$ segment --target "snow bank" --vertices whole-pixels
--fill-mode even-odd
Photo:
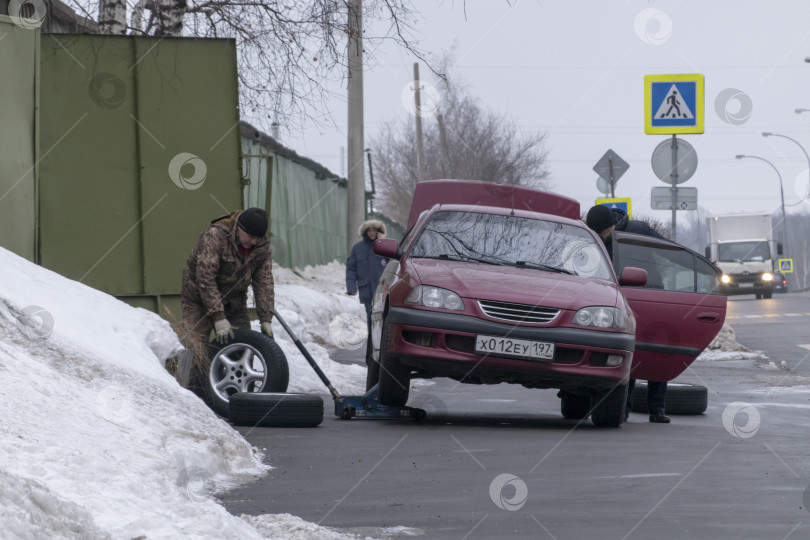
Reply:
[[[698,361],[708,361],[751,360],[765,360],[767,357],[759,351],[755,351],[737,342],[736,338],[736,334],[730,324],[725,323],[716,337],[708,346],[697,358]]]
[[[164,367],[165,360],[182,348],[170,326],[155,314],[129,306],[105,294],[52,273],[0,248],[3,278],[0,282],[0,399],[4,405],[0,421],[0,536],[15,538],[264,538],[264,534],[245,521],[230,514],[210,496],[212,492],[239,484],[267,471],[260,454],[225,422],[217,418],[197,397],[180,387]],[[352,311],[348,301],[335,303],[326,292],[307,294],[299,287],[284,284],[286,276],[280,275],[281,308],[306,337],[318,361],[349,387],[349,374],[363,369],[332,368],[325,348],[313,343],[312,325],[322,324],[339,311]],[[293,390],[323,389],[312,382],[293,354]],[[261,517],[261,528],[286,537],[283,525],[273,528],[273,517]],[[302,529],[313,538],[336,533],[310,524]],[[306,312],[293,318],[298,308]],[[323,302],[333,306],[323,311]]]
[[[350,349],[364,348],[367,330],[365,309],[356,296],[348,296],[345,292],[345,265],[335,262],[315,268],[308,266],[297,275],[290,269],[274,267],[276,310],[290,327],[322,370],[341,394],[361,394],[365,392],[366,365],[347,365],[332,361],[329,354],[337,348]],[[274,318],[273,325],[274,337],[287,356],[290,369],[289,392],[310,392],[323,394],[329,392],[278,321]],[[259,329],[258,322],[254,322],[254,329]]]

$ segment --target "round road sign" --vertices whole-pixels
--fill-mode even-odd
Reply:
[[[675,183],[680,184],[690,179],[693,175],[696,169],[698,162],[697,155],[693,146],[684,140],[677,138],[665,140],[655,148],[652,155],[651,164],[654,172],[658,178],[668,184],[673,184],[673,143],[676,151]]]

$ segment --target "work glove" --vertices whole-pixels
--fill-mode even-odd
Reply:
[[[272,339],[274,339],[274,337],[270,321],[266,321],[260,323],[262,333],[263,333]]]
[[[221,344],[225,344],[235,336],[233,327],[226,317],[215,321],[214,326],[214,330],[216,334],[216,341]]]

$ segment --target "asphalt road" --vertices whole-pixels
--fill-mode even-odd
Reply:
[[[745,295],[729,297],[727,316],[727,321],[734,328],[739,342],[754,349],[765,351],[768,356],[777,364],[784,361],[790,369],[800,374],[810,376],[810,333],[807,329],[810,325],[810,292],[774,294],[772,299],[764,300],[756,300],[753,295]]]
[[[810,538],[810,389],[796,385],[810,385],[802,358],[810,308],[810,294],[800,292],[757,301],[743,297],[729,299],[729,318],[742,342],[790,364],[787,370],[754,359],[696,363],[678,380],[704,383],[709,389],[709,408],[702,416],[674,416],[672,425],[649,424],[645,415],[632,413],[629,422],[618,429],[597,429],[588,421],[578,424],[561,418],[555,390],[529,390],[509,385],[487,386],[459,385],[446,379],[413,388],[410,403],[427,409],[430,417],[421,423],[405,420],[340,420],[330,415],[318,429],[239,428],[251,443],[263,449],[275,469],[252,484],[221,496],[225,506],[234,514],[289,513],[344,532],[377,537],[470,538],[678,538]],[[324,394],[328,411],[332,402]]]

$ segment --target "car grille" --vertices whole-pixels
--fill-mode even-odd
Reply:
[[[560,311],[559,309],[522,304],[482,300],[477,303],[486,316],[511,322],[530,323],[550,323],[557,317]]]

